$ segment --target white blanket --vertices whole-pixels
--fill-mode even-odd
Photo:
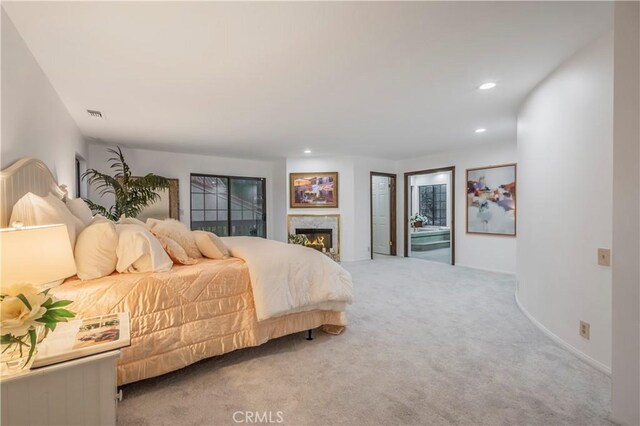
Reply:
[[[352,282],[351,275],[337,263],[321,253],[311,248],[254,237],[226,237],[222,239],[229,249],[232,256],[243,259],[248,265],[258,321],[295,312],[318,309],[344,310],[345,304],[352,302]]]

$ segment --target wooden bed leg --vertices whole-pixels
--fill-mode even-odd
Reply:
[[[306,339],[307,340],[313,340],[312,334],[312,330],[310,328],[308,331],[308,335]]]

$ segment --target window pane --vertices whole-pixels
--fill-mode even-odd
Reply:
[[[197,176],[193,176],[192,174],[191,179],[191,193],[194,194],[199,193],[203,193],[204,191],[203,184],[204,180],[203,177]]]
[[[221,178],[217,177],[205,177],[204,179],[205,183],[204,188],[205,192],[210,193],[216,193],[220,194],[227,193],[227,184],[226,179]]]
[[[420,214],[426,217],[426,225],[442,226],[446,225],[447,186],[444,184],[439,184],[437,185],[426,185],[418,187],[419,193],[419,210]]]
[[[225,199],[221,200],[218,199],[223,197],[217,195],[208,193],[204,195],[204,202],[206,206],[207,209],[215,209],[222,208],[226,209],[226,201]],[[218,203],[220,200],[220,207],[218,207]]]
[[[199,229],[214,233],[219,236],[228,236],[228,227],[226,222],[208,222],[203,224]]]
[[[259,178],[241,178],[218,176],[193,175],[191,179],[191,193],[192,201],[191,224],[192,229],[204,229],[220,235],[243,235],[266,236],[266,220],[264,216],[265,196],[263,189],[264,180]]]
[[[191,208],[195,210],[196,209],[200,210],[205,208],[204,207],[204,199],[202,194],[196,194],[192,193],[191,198]]]
[[[263,211],[262,179],[231,178],[230,182],[232,205],[231,219],[232,227],[232,235],[264,236]]]
[[[228,235],[228,223],[225,216],[221,218],[217,209],[222,208],[227,209],[227,188],[226,179],[222,178],[207,176],[201,177],[202,195],[192,195],[193,208],[205,209],[196,218],[192,212],[192,229],[201,229],[216,233],[224,236]]]

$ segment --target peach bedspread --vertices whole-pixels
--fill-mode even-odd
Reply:
[[[247,265],[240,259],[232,258],[227,260],[201,260],[195,265],[174,267],[171,271],[163,273],[117,274],[91,281],[68,280],[52,290],[54,296],[75,301],[69,308],[83,317],[126,311],[131,313],[131,347],[123,349],[118,368],[118,384],[124,384],[163,374],[181,368],[205,358],[229,352],[241,348],[259,345],[273,338],[326,325],[345,326],[346,318],[344,312],[317,310],[290,314],[257,322]]]

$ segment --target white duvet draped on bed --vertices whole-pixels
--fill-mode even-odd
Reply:
[[[243,259],[248,267],[258,321],[295,312],[317,309],[343,311],[348,303],[352,302],[352,282],[350,274],[338,264],[323,254],[311,248],[254,237],[226,237],[222,239],[233,256]]]

